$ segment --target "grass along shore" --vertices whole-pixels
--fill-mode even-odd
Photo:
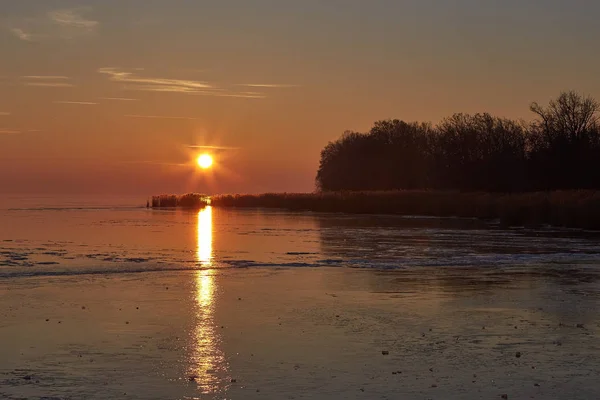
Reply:
[[[358,192],[286,193],[269,193],[257,195],[248,195],[244,194],[211,196],[209,201],[205,195],[194,194],[162,196],[161,208],[165,206],[164,199],[169,199],[168,203],[173,207],[202,207],[209,203],[216,207],[247,208],[273,208],[297,211],[334,212],[357,214],[382,214],[477,218],[489,220],[498,220],[505,226],[529,226],[550,225],[558,227],[589,229],[600,229],[600,191],[587,190],[505,194],[471,192],[467,193],[444,191],[406,191]],[[154,199],[161,196],[154,196],[152,206],[156,208]]]
[[[190,193],[182,195],[166,194],[154,196],[149,200],[147,202],[147,207],[158,208],[171,208],[175,207],[186,208],[200,208],[204,207],[210,203],[210,199],[208,195],[197,193]]]

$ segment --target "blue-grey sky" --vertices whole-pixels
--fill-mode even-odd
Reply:
[[[529,119],[528,104],[532,101],[545,102],[563,90],[574,89],[600,98],[600,56],[595,50],[600,33],[600,1],[436,0],[306,0],[302,1],[272,0],[86,0],[9,0],[0,2],[0,192],[87,192],[95,190],[109,193],[205,190],[214,192],[311,191],[321,148],[346,130],[366,130],[376,119],[393,118],[434,122],[455,112],[490,112],[502,116]],[[224,146],[228,149],[213,150],[216,166],[210,173],[196,171],[190,163],[197,151],[188,145]]]

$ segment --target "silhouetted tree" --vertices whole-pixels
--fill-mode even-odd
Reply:
[[[600,105],[597,101],[590,97],[584,97],[573,91],[562,92],[557,99],[550,101],[547,107],[540,106],[537,102],[533,102],[530,106],[530,110],[539,116],[539,120],[537,124],[547,137],[548,142],[561,137],[562,138],[571,141],[578,139],[597,126],[598,120],[597,114],[600,110]]]
[[[377,121],[369,133],[346,132],[339,140],[330,143],[321,151],[321,159],[316,181],[319,189],[326,190],[390,190],[399,187],[414,189],[426,186],[429,180],[430,148],[428,141],[431,136],[431,127],[427,124],[409,123],[399,120]]]
[[[433,127],[429,124],[396,120],[377,121],[368,133],[346,131],[340,139],[329,143],[322,151],[316,179],[317,188],[323,191],[346,190],[441,189],[512,192],[519,191],[582,188],[600,188],[600,137],[599,118],[600,106],[594,99],[571,92],[564,92],[556,99],[550,101],[547,107],[532,103],[530,108],[539,118],[530,124],[486,114],[454,114]]]
[[[435,156],[437,181],[435,186],[441,188],[453,188],[467,190],[512,191],[522,186],[521,179],[516,172],[522,171],[525,166],[526,155],[525,148],[525,132],[522,125],[512,120],[494,117],[486,113],[473,115],[457,114],[443,120],[437,128],[438,136]]]
[[[529,171],[533,189],[555,189],[596,188],[598,184],[600,155],[598,116],[600,105],[590,97],[584,97],[574,92],[562,92],[557,99],[550,101],[547,107],[541,106],[537,103],[532,103],[530,108],[539,118],[530,125],[530,166]]]

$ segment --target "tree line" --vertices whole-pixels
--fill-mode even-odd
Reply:
[[[322,151],[315,184],[321,191],[424,189],[501,192],[517,192],[574,189],[600,189],[600,105],[596,100],[571,91],[564,92],[544,106],[532,102],[529,109],[537,116],[531,123],[493,116],[487,113],[471,115],[459,113],[443,119],[438,125],[398,120],[380,120],[366,133],[347,131],[338,140],[328,143]]]

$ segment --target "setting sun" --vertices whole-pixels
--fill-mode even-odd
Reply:
[[[206,169],[211,167],[213,163],[213,159],[211,155],[207,154],[203,154],[199,156],[198,155],[197,162],[198,166],[203,169]]]

